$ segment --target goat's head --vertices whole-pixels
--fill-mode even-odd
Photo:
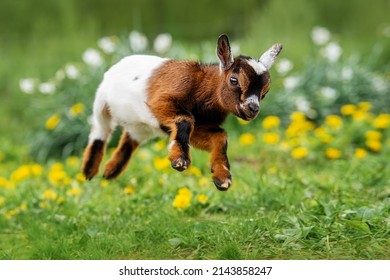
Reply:
[[[275,61],[282,48],[282,44],[276,44],[262,54],[259,59],[255,59],[245,56],[232,57],[229,41],[227,36],[223,34],[219,37],[217,47],[217,53],[220,63],[220,68],[222,77],[222,81],[220,91],[220,101],[226,110],[245,120],[252,120],[258,115],[260,108],[260,101],[264,98],[268,91],[270,86],[270,75],[268,71]]]

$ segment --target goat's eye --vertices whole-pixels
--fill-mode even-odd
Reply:
[[[238,79],[235,77],[230,77],[230,83],[235,86],[239,85],[238,84]]]

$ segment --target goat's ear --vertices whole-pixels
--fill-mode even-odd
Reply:
[[[262,54],[259,60],[267,69],[270,69],[271,67],[274,63],[277,57],[282,49],[282,45],[280,44],[275,44],[265,52]]]
[[[234,61],[233,56],[232,58],[231,50],[229,42],[227,35],[223,34],[218,38],[217,49],[217,55],[219,59],[220,63],[220,68],[223,72],[224,71],[228,70],[232,65]]]

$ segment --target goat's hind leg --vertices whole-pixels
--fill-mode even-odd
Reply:
[[[106,164],[104,174],[104,178],[111,179],[115,178],[120,175],[126,167],[129,161],[134,150],[139,146],[138,142],[132,139],[128,132],[124,130],[121,137],[119,144],[115,151],[111,160]]]
[[[92,130],[89,136],[89,142],[87,147],[84,153],[82,169],[84,176],[85,174],[86,179],[90,180],[98,173],[100,164],[104,155],[107,140],[112,132],[111,116],[107,106],[102,104],[96,104],[95,102],[94,110]]]

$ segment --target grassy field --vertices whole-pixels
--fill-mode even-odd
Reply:
[[[5,259],[388,259],[390,255],[389,223],[390,199],[390,171],[388,159],[390,155],[389,115],[376,116],[369,112],[367,104],[356,105],[354,115],[328,118],[323,124],[316,126],[296,112],[286,130],[279,126],[278,117],[269,117],[252,125],[240,124],[241,132],[231,133],[229,150],[234,183],[228,192],[218,192],[213,185],[209,172],[208,154],[193,150],[193,166],[183,173],[174,171],[166,157],[166,142],[162,140],[151,142],[137,151],[127,171],[115,182],[97,178],[86,182],[80,172],[80,158],[74,156],[62,161],[52,161],[44,165],[31,162],[19,165],[12,161],[1,161],[0,188],[0,258]],[[354,145],[347,141],[336,149],[329,137],[340,137],[346,130],[351,133],[362,132],[367,144],[353,149]],[[368,143],[380,139],[379,148],[374,152],[375,145]],[[15,151],[19,156],[24,151]]]

